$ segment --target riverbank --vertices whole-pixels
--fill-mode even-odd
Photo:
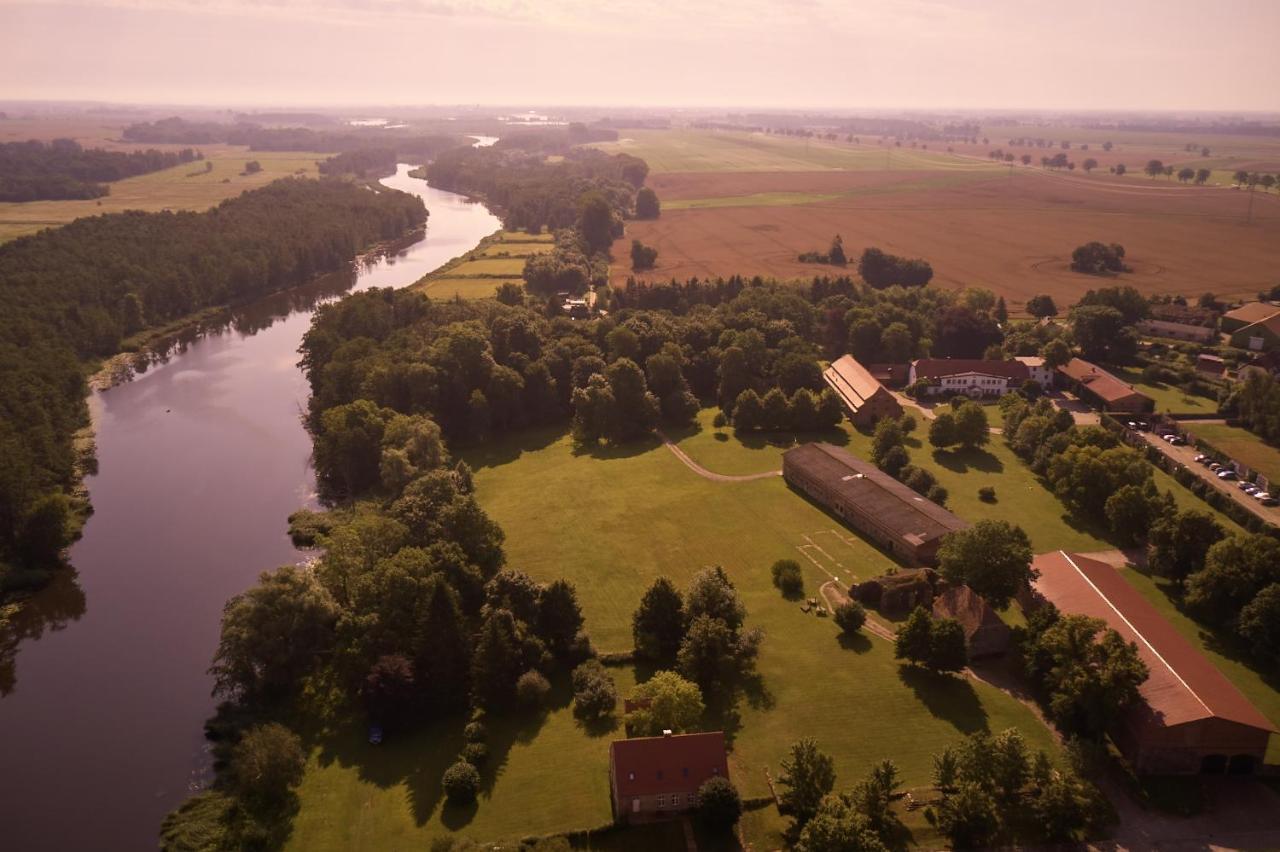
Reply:
[[[475,248],[453,258],[437,270],[411,285],[411,289],[423,293],[433,299],[477,299],[494,297],[501,285],[509,283],[523,288],[523,267],[528,257],[552,250],[555,236],[546,233],[534,235],[516,231],[498,230],[481,240]]]

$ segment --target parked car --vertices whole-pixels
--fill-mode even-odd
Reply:
[[[1261,502],[1265,502],[1268,499],[1273,499],[1271,495],[1268,491],[1259,488],[1252,496]]]
[[[1172,435],[1167,439],[1171,445],[1185,445],[1186,443],[1185,439],[1178,435]]]
[[[1241,490],[1247,493],[1252,494],[1258,490],[1258,486],[1252,483],[1245,481],[1240,481],[1237,487]]]
[[[1208,458],[1205,454],[1201,453],[1196,455],[1193,460],[1198,463],[1204,464],[1208,462]]]
[[[1280,505],[1280,500],[1268,495],[1259,500],[1263,506],[1273,507],[1274,506]]]
[[[1226,469],[1217,473],[1218,478],[1224,480],[1234,480],[1238,477],[1234,470]]]
[[[1209,470],[1216,473],[1224,467],[1220,463],[1214,462],[1209,464]]]

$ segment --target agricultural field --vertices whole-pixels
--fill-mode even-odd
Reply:
[[[1246,429],[1221,423],[1207,423],[1189,422],[1183,425],[1196,436],[1208,442],[1233,458],[1266,476],[1271,483],[1280,482],[1280,449],[1266,443],[1259,437]]]
[[[851,257],[870,245],[898,255],[927,258],[935,270],[934,283],[944,287],[985,286],[1003,295],[1016,315],[1030,296],[1049,292],[1063,308],[1094,287],[1128,283],[1145,293],[1201,294],[1209,281],[1218,296],[1248,298],[1269,284],[1275,244],[1280,240],[1280,192],[1254,192],[1252,222],[1245,223],[1250,194],[1218,186],[1185,186],[1172,179],[1118,178],[1101,169],[1089,175],[991,163],[985,150],[946,152],[880,146],[865,138],[862,145],[743,133],[682,131],[638,131],[606,147],[645,156],[652,168],[648,182],[663,201],[663,215],[657,220],[628,222],[626,234],[612,247],[615,257],[626,257],[632,238],[656,248],[660,254],[648,280],[742,274],[788,279],[838,273],[834,268],[797,262],[800,252],[825,249],[834,234],[840,234]],[[1132,271],[1104,280],[1070,271],[1071,249],[1091,239],[1124,244]],[[1280,164],[1280,146],[1266,140],[1232,139],[1235,149],[1217,140],[1206,141],[1217,158],[1236,156],[1255,165]],[[1174,163],[1173,153],[1146,138],[1118,143],[1112,154],[1161,156]],[[633,274],[625,262],[614,264],[613,281],[620,282]],[[1161,144],[1180,150],[1187,142],[1179,139]]]
[[[483,240],[476,248],[456,258],[411,286],[434,299],[476,299],[492,297],[503,283],[512,283],[523,286],[522,273],[527,257],[551,250],[554,237],[550,234],[533,235],[514,231],[499,231]]]
[[[318,173],[316,163],[332,155],[318,153],[249,151],[242,146],[197,146],[213,166],[212,171],[205,171],[205,162],[181,164],[172,168],[111,183],[110,194],[100,199],[18,202],[0,202],[0,243],[81,217],[132,210],[154,212],[164,210],[204,210],[250,189],[255,189],[280,178],[297,174],[314,176]],[[244,175],[245,164],[252,160],[260,162],[262,171]],[[161,149],[183,146],[153,146]]]

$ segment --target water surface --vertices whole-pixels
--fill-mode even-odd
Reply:
[[[35,850],[140,850],[154,848],[161,818],[207,778],[208,764],[201,726],[213,709],[207,667],[217,642],[219,615],[226,599],[250,586],[262,570],[304,559],[286,536],[286,516],[315,498],[309,439],[300,421],[309,393],[296,352],[317,304],[355,288],[405,286],[472,247],[501,224],[486,208],[408,177],[405,165],[382,183],[421,196],[430,212],[425,236],[380,258],[235,310],[227,320],[180,337],[131,381],[92,396],[100,470],[87,481],[95,512],[69,556],[76,572],[62,576],[29,607],[6,696],[0,699],[0,848],[8,852]]]

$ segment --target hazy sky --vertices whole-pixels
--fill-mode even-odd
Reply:
[[[0,97],[229,104],[432,104],[493,103],[860,107],[996,107],[1280,110],[1280,0],[725,0],[95,0],[0,0]]]

